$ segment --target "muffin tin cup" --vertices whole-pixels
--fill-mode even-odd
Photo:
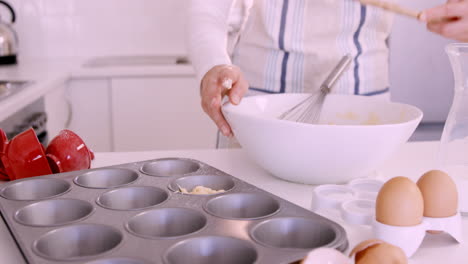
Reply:
[[[164,257],[164,264],[185,264],[189,263],[196,264],[213,264],[217,263],[230,264],[248,264],[255,263],[258,257],[258,253],[251,243],[236,238],[216,236],[208,236],[204,237],[199,237],[183,241],[170,248]]]
[[[151,262],[148,262],[144,260],[133,258],[105,258],[107,259],[102,259],[89,262],[84,263],[86,264],[151,264]]]
[[[186,176],[178,178],[172,181],[168,186],[171,191],[186,195],[218,195],[216,194],[199,194],[181,193],[179,189],[180,187],[186,189],[190,192],[194,188],[198,186],[203,186],[209,188],[213,190],[223,190],[226,192],[231,191],[235,186],[235,182],[231,177],[218,175],[194,175],[192,176]]]
[[[112,250],[121,244],[123,237],[122,233],[116,228],[104,225],[96,224],[84,224],[80,225],[74,225],[57,229],[47,233],[34,242],[33,249],[35,253],[44,258],[59,261],[76,261],[99,256]]]
[[[186,159],[169,158],[165,159],[160,159],[152,162],[146,163],[142,166],[141,165],[140,171],[145,174],[151,176],[165,177],[180,176],[193,173],[199,171],[200,167],[199,163]]]
[[[324,234],[329,237],[335,236],[334,240],[326,246],[345,251],[348,245],[345,231],[334,222],[258,188],[206,164],[195,160],[170,158],[128,163],[102,168],[49,175],[10,183],[0,190],[0,194],[20,200],[12,200],[0,195],[0,210],[27,263],[53,264],[60,263],[117,264],[126,263],[191,263],[195,264],[212,263],[269,263],[292,263],[305,257],[310,250],[302,248],[314,243],[325,244]],[[321,230],[326,233],[318,233],[296,227],[292,229],[293,234],[280,230],[281,224],[275,225],[273,235],[265,237],[258,233],[264,223],[283,218],[306,219],[308,229]],[[170,177],[154,177],[139,171],[148,164],[161,166],[162,160],[191,170],[172,170]],[[214,195],[186,195],[177,193],[174,183],[184,188],[201,185],[213,189],[223,189],[227,191]],[[296,249],[274,247],[278,235],[288,238],[305,233],[308,238],[303,238]],[[16,183],[44,180],[24,188]],[[294,220],[292,226],[304,226],[300,220]],[[31,188],[39,193],[28,192],[35,195],[25,195]]]
[[[100,169],[88,172],[78,176],[74,179],[74,183],[82,187],[87,188],[95,188],[100,189],[113,188],[122,186],[130,184],[136,181],[139,177],[138,173],[132,170],[121,168],[111,168],[107,169]]]
[[[0,194],[3,197],[10,200],[27,201],[39,200],[48,199],[60,196],[68,192],[71,187],[70,183],[64,180],[52,178],[29,178],[25,180],[15,181],[8,184],[8,185],[1,189]]]
[[[131,233],[137,236],[150,239],[156,239],[175,238],[193,234],[203,229],[207,223],[207,218],[201,213],[195,210],[186,208],[164,208],[160,209],[156,209],[139,214],[133,217],[126,223],[125,228]]]
[[[133,186],[131,187],[125,187],[111,190],[104,193],[97,198],[96,202],[101,206],[108,209],[117,210],[139,210],[155,206],[161,204],[167,200],[169,196],[167,192],[157,187],[147,186]]]
[[[209,200],[204,206],[205,211],[215,216],[226,219],[245,220],[254,220],[269,217],[279,212],[280,208],[279,202],[270,196],[256,193],[232,193],[215,197]]]
[[[296,217],[285,217],[266,220],[253,227],[250,234],[253,239],[264,246],[285,250],[309,250],[321,247],[333,247],[339,239],[336,230],[331,226],[322,221],[319,221],[306,218]]]
[[[43,227],[52,226],[56,226],[74,223],[89,217],[94,211],[94,206],[90,203],[82,200],[74,199],[57,199],[53,200],[45,200],[28,205],[18,210],[14,216],[15,220],[21,224],[31,226]]]

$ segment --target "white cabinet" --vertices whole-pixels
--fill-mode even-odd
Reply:
[[[69,110],[66,98],[66,85],[62,85],[64,86],[54,88],[48,93],[44,95],[44,99],[45,111],[47,114],[47,121],[46,125],[48,134],[50,140],[58,134],[61,130],[65,128],[65,125],[69,116]]]
[[[77,133],[91,149],[97,152],[161,150],[179,149],[212,148],[216,147],[216,136],[217,130],[214,124],[204,112],[201,107],[198,85],[194,77],[186,75],[169,77],[157,76],[149,78],[128,78],[96,79],[89,80],[81,79],[75,79],[68,82],[66,87],[54,90],[46,96],[46,110],[49,116],[48,127],[50,138],[54,136],[61,130],[67,128]]]
[[[198,85],[194,77],[186,76],[179,77],[137,78],[112,79],[112,123],[113,129],[114,151],[132,151],[174,149],[214,148],[216,144],[216,128],[214,124],[204,112],[201,107]]]
[[[105,79],[98,79],[96,80],[74,80],[70,81],[66,90],[66,94],[71,106],[71,112],[69,118],[69,123],[67,127],[78,134],[90,148],[97,152],[107,152],[113,150],[112,143],[112,139],[110,95],[110,90],[109,81]]]
[[[55,89],[45,96],[45,105],[48,118],[47,127],[49,134],[49,139],[51,139],[63,129],[70,129],[79,135],[90,148],[97,152],[108,152],[113,150],[111,121],[110,92],[109,81],[105,79],[99,79],[95,80],[70,80],[64,87]]]

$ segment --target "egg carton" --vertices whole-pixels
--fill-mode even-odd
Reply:
[[[119,263],[136,264],[159,263],[169,264],[190,263],[196,264],[289,263],[303,259],[312,248],[327,247],[343,251],[347,249],[348,243],[345,230],[336,223],[247,183],[200,161],[182,158],[165,158],[81,171],[49,175],[14,181],[0,188],[0,204],[2,215],[27,262],[40,264],[65,263],[114,264]],[[212,195],[195,195],[178,192],[180,187],[190,189],[200,185],[216,190],[224,189],[224,193]]]
[[[378,179],[359,178],[351,181],[345,185],[335,185],[331,184],[318,186],[313,190],[312,207],[312,211],[316,211],[322,209],[331,209],[339,211],[342,219],[349,224],[362,225],[372,225],[375,217],[375,201],[379,191],[384,182]]]

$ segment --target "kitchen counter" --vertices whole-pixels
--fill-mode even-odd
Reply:
[[[194,72],[191,64],[165,64],[153,65],[149,64],[143,65],[124,65],[96,66],[92,67],[84,65],[91,59],[83,58],[57,59],[20,59],[17,65],[0,66],[0,80],[22,80],[33,82],[21,91],[4,100],[0,100],[0,122],[7,118],[24,107],[56,88],[63,87],[67,81],[74,79],[87,79],[100,78],[123,77],[169,76],[194,76]]]
[[[196,150],[174,151],[131,152],[123,153],[96,153],[96,158],[93,164],[93,168],[166,157],[186,157],[200,160],[220,169],[234,176],[268,191],[305,208],[310,208],[313,186],[287,182],[274,177],[251,161],[242,149],[228,149],[224,150]],[[378,170],[380,177],[389,178],[396,176],[406,176],[416,181],[427,170],[433,169],[434,159],[438,146],[438,142],[419,142],[404,144],[395,155],[382,166]],[[458,244],[450,237],[444,234],[436,235],[427,234],[420,248],[410,260],[410,264],[437,264],[442,263],[459,264],[468,262],[468,243]],[[0,263],[23,263],[20,255],[7,231],[5,225],[1,221],[0,226]],[[350,225],[345,223],[331,211],[324,211],[319,213],[339,223],[346,229],[350,243],[350,249],[362,240],[372,238],[371,227]],[[468,216],[462,219],[464,240],[468,240]]]

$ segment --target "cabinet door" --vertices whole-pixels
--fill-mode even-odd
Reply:
[[[118,79],[112,80],[112,105],[115,151],[130,151],[174,149],[211,148],[216,147],[216,128],[209,118],[201,109],[198,85],[194,77],[162,77],[160,78]]]
[[[47,114],[47,119],[46,126],[48,135],[50,140],[54,137],[63,129],[64,129],[69,115],[69,110],[66,98],[66,85],[65,85],[52,89],[51,91],[44,95],[45,111]]]
[[[77,133],[84,141],[88,147],[97,152],[106,152],[113,151],[112,144],[111,121],[110,92],[109,81],[104,79],[100,80],[71,80],[66,90],[66,96],[70,103],[71,109],[67,128]]]

